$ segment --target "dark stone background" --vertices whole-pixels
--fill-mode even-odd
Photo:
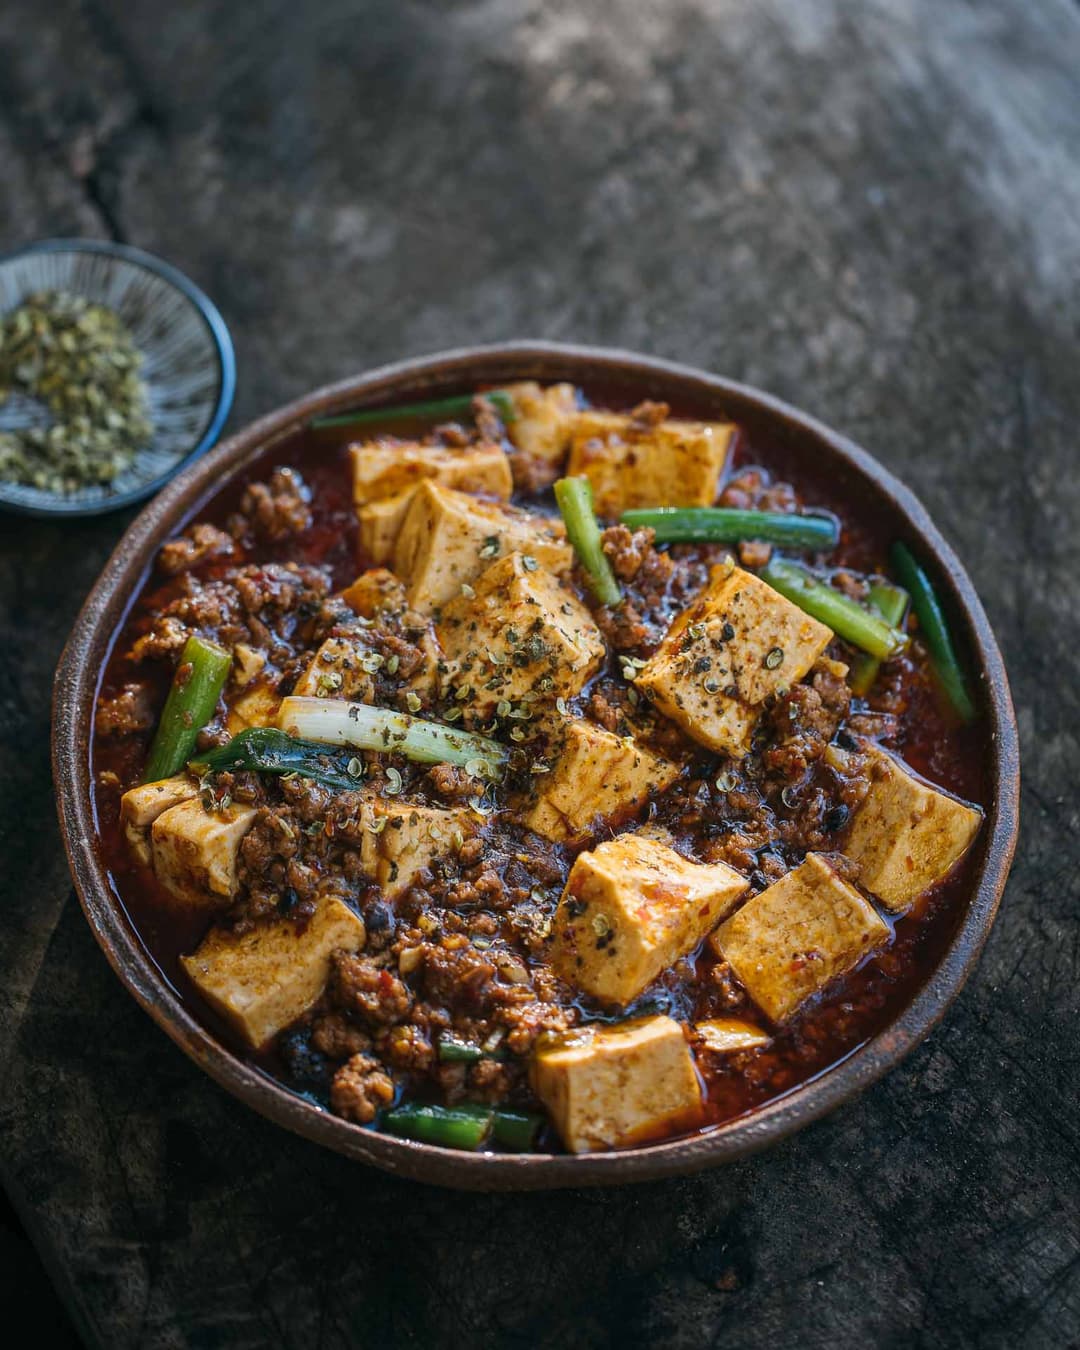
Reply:
[[[85,1338],[104,1347],[513,1346],[1063,1346],[1080,1344],[1078,1069],[1077,587],[1080,264],[1080,7],[1072,0],[392,0],[149,5],[106,0],[9,0],[0,10],[0,244],[78,233],[128,240],[170,258],[215,296],[235,334],[241,373],[233,426],[313,386],[387,359],[477,340],[535,335],[624,345],[706,366],[775,391],[858,438],[920,493],[972,571],[1010,665],[1025,749],[1024,837],[1000,918],[980,968],[942,1028],[885,1083],[772,1153],[706,1176],[616,1192],[492,1197],[455,1195],[394,1181],[276,1131],[205,1080],[121,991],[81,920],[60,848],[47,757],[50,678],[68,626],[127,518],[57,524],[0,518],[0,820],[4,935],[0,945],[0,1143],[5,1184]],[[3,1306],[41,1305],[39,1345],[63,1335],[9,1226],[0,1253]]]

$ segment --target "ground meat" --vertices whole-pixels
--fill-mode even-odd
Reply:
[[[383,1069],[379,1061],[370,1055],[361,1053],[353,1056],[335,1075],[331,1086],[330,1097],[331,1106],[335,1113],[355,1123],[368,1124],[374,1119],[379,1110],[392,1103],[395,1093],[393,1081]]]
[[[475,795],[477,791],[477,781],[462,768],[447,764],[440,764],[433,767],[426,776],[428,785],[433,793],[448,800],[460,800]],[[476,842],[482,848],[481,840]]]
[[[546,1034],[560,1034],[574,1025],[578,1015],[572,1006],[562,1006],[554,1002],[531,999],[524,1002],[516,1001],[498,1010],[495,1020],[508,1028],[506,1046],[516,1055],[528,1055],[539,1036]]]
[[[172,577],[209,560],[235,559],[238,552],[237,545],[232,536],[207,523],[197,523],[177,538],[166,543],[161,549],[158,556],[158,565],[163,572]]]
[[[848,712],[852,695],[843,677],[823,664],[814,669],[810,683],[797,685],[767,713],[767,723],[773,732],[774,742],[763,752],[765,766],[781,779],[793,784],[801,779],[810,765],[820,759]]]
[[[464,867],[472,865],[478,861],[483,854],[485,846],[484,840],[478,836],[465,841],[458,853],[459,864]]]
[[[558,476],[558,471],[548,460],[515,449],[508,457],[516,491],[530,496],[537,495],[549,487]]]
[[[657,550],[653,545],[654,533],[650,528],[632,532],[622,525],[607,528],[602,535],[604,551],[612,560],[613,567],[620,578],[631,586],[634,595],[643,610],[650,611],[660,604],[669,588],[677,566],[668,553]]]
[[[423,981],[425,993],[429,1000],[444,1003],[452,1003],[463,1008],[479,1009],[489,984],[496,976],[496,965],[486,954],[466,943],[459,946],[440,945],[431,949],[423,967]]]
[[[384,1051],[386,1057],[394,1067],[414,1073],[423,1073],[430,1069],[434,1062],[435,1052],[431,1042],[419,1027],[413,1024],[403,1024],[393,1028],[386,1039]]]
[[[341,596],[332,595],[324,598],[320,603],[311,621],[310,641],[312,646],[317,646],[336,633],[353,631],[356,623],[356,611]]]
[[[894,743],[899,733],[899,722],[893,714],[869,711],[861,713],[854,713],[847,719],[847,728],[854,734],[881,741],[883,744],[890,745]]]
[[[694,840],[694,852],[700,861],[711,863],[723,862],[748,876],[760,867],[761,854],[770,847],[776,835],[777,825],[774,810],[758,786],[741,776],[738,766],[730,762],[715,778],[680,780],[661,800],[658,821],[671,827],[677,834],[689,834]]]
[[[686,758],[687,754],[700,753],[698,745],[687,737],[678,724],[663,715],[656,715],[651,717],[647,716],[639,721],[636,736],[657,753],[677,760]]]
[[[647,702],[639,697],[632,686],[609,679],[601,679],[592,690],[586,708],[589,717],[599,725],[619,736],[630,736],[659,753],[678,758],[683,757],[692,746],[678,725],[666,717],[656,714]]]
[[[494,406],[488,399],[478,395],[472,402],[473,413],[478,434],[481,440],[498,444],[504,438],[504,429],[502,420]]]
[[[219,721],[215,721],[208,724],[199,731],[196,740],[196,751],[200,754],[220,747],[228,742],[231,738],[228,729]]]
[[[289,813],[279,808],[265,805],[259,808],[252,826],[245,835],[240,845],[237,868],[240,898],[230,913],[234,926],[264,917],[278,909],[288,887],[286,878],[288,866],[300,849],[302,835]],[[294,893],[289,899],[289,909],[302,897]]]
[[[406,680],[416,673],[424,661],[424,653],[416,643],[384,627],[369,630],[369,643],[394,665],[393,675],[398,682]]]
[[[289,563],[231,568],[218,577],[203,580],[188,571],[183,573],[170,585],[171,598],[158,607],[149,630],[134,641],[130,654],[132,661],[157,660],[173,656],[193,633],[200,633],[230,648],[241,642],[285,660],[293,655],[294,645],[304,646],[309,642],[314,619],[329,588],[329,575],[321,568]]]
[[[867,701],[872,709],[902,717],[907,710],[909,701],[908,692],[908,681],[910,677],[910,664],[904,656],[885,662],[879,669],[877,677],[867,697]]]
[[[287,563],[244,568],[236,571],[233,581],[237,595],[244,610],[249,615],[257,615],[263,623],[270,624],[282,616],[303,609],[306,618],[313,620],[317,615],[322,599],[329,589],[328,579],[322,569]]]
[[[853,599],[861,600],[866,596],[868,589],[868,584],[866,580],[845,569],[840,569],[831,575],[831,584]]]
[[[154,725],[156,719],[149,689],[144,684],[130,683],[124,685],[115,696],[100,699],[97,706],[95,725],[97,734],[111,738],[124,737],[148,730]]]
[[[811,685],[821,698],[823,707],[832,720],[833,726],[830,735],[834,734],[840,723],[848,714],[851,702],[851,692],[844,676],[831,667],[829,663],[819,663],[813,670],[811,676]]]
[[[768,714],[776,740],[764,752],[763,759],[769,770],[785,781],[794,782],[802,778],[810,764],[821,757],[832,734],[829,718],[819,694],[808,685],[797,685]]]
[[[215,774],[213,780],[214,791],[220,797],[227,795],[234,801],[249,804],[261,804],[265,799],[264,778],[255,772],[223,770]]]
[[[277,542],[306,530],[311,525],[310,493],[298,472],[288,467],[277,467],[272,473],[268,482],[250,484],[243,495],[240,514],[231,519],[230,526],[238,539],[251,532],[260,541]]]
[[[603,551],[610,561],[617,578],[622,581],[630,581],[635,578],[644,560],[652,548],[654,532],[650,527],[632,532],[626,525],[616,525],[604,530],[602,536]]]
[[[670,408],[668,404],[660,401],[644,400],[631,411],[631,418],[634,423],[643,428],[650,429],[661,424],[670,414]]]
[[[561,886],[563,875],[563,868],[556,850],[549,844],[541,851],[535,844],[525,841],[519,849],[517,855],[532,878],[542,885],[552,886],[557,884]]]
[[[776,512],[793,512],[799,510],[799,501],[794,489],[790,484],[783,482],[773,483],[769,474],[765,469],[756,466],[744,469],[730,479],[724,487],[718,499],[721,506],[739,509],[749,509]]]
[[[321,1053],[332,1059],[345,1059],[369,1051],[371,1044],[370,1037],[359,1028],[348,1021],[338,1012],[328,1012],[316,1018],[312,1025],[311,1040],[313,1046]]]
[[[621,707],[613,701],[603,692],[595,690],[590,697],[587,709],[589,716],[601,726],[610,732],[616,733],[623,718]]]
[[[746,997],[729,964],[722,959],[718,959],[710,972],[713,999],[725,1010],[733,1010],[746,1004]]]
[[[357,1017],[372,1027],[390,1026],[405,1020],[412,1006],[413,997],[408,987],[385,966],[370,957],[338,952],[334,955],[331,982],[331,999],[335,1006]]]
[[[647,529],[632,532],[623,525],[608,527],[602,534],[602,545],[623,587],[624,602],[615,608],[599,607],[593,615],[604,637],[615,650],[625,652],[650,651],[658,645],[666,631],[670,617],[668,599],[677,567],[671,555],[653,548],[653,530]]]
[[[335,1065],[313,1045],[307,1027],[300,1025],[285,1032],[278,1040],[277,1049],[288,1076],[297,1087],[328,1093],[333,1076]]]
[[[462,448],[470,444],[473,438],[469,430],[457,422],[452,421],[437,425],[433,432],[433,438],[437,443],[458,448]],[[475,398],[472,406],[477,407]],[[397,441],[393,443],[401,443]]]
[[[744,540],[739,543],[738,550],[740,564],[745,568],[762,568],[768,563],[772,555],[772,545],[761,540]]]
[[[468,1074],[469,1096],[493,1103],[497,1103],[505,1099],[524,1076],[524,1068],[513,1061],[485,1058],[472,1066]]]
[[[615,608],[603,606],[594,611],[594,619],[608,645],[617,652],[635,653],[646,646],[654,636],[654,627],[645,621],[633,603],[628,598],[623,604]]]
[[[843,879],[850,882],[858,882],[860,868],[858,864],[839,852],[827,852],[822,855],[837,874]]]
[[[148,631],[137,638],[130,649],[129,656],[133,663],[139,663],[146,660],[155,661],[170,657],[182,649],[192,631],[182,620],[175,616],[166,614],[156,616],[152,625]]]

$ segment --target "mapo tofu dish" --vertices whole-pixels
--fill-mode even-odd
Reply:
[[[365,409],[318,421],[275,447],[163,548],[114,644],[96,710],[93,751],[97,810],[115,888],[151,956],[191,1008],[225,1042],[292,1089],[356,1125],[448,1147],[500,1151],[613,1150],[707,1130],[796,1089],[885,1027],[925,980],[960,917],[983,793],[978,703],[923,562],[847,487],[729,423],[596,390],[522,382],[425,404]]]

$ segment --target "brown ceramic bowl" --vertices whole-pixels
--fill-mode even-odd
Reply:
[[[125,986],[175,1042],[224,1088],[278,1124],[351,1157],[406,1177],[469,1189],[530,1189],[623,1183],[691,1172],[745,1156],[789,1135],[852,1097],[898,1063],[928,1034],[957,995],[978,957],[995,917],[1012,858],[1018,829],[1019,758],[1015,720],[1003,661],[977,595],[958,560],[915,497],[861,449],[823,425],[766,394],[700,371],[628,353],[542,343],[519,343],[468,349],[401,363],[322,389],[254,423],[181,474],[147,506],[126,532],[85,603],[58,667],[54,689],[53,759],[61,825],[75,884],[94,935]],[[523,1156],[461,1153],[364,1130],[313,1106],[237,1056],[191,1015],[149,957],[113,889],[99,849],[91,796],[89,748],[96,689],[112,638],[159,546],[229,477],[315,415],[338,413],[365,402],[398,402],[459,392],[521,378],[568,380],[624,395],[628,404],[648,396],[713,417],[721,412],[759,436],[814,458],[886,515],[927,560],[975,672],[989,742],[987,827],[979,837],[968,906],[936,969],[894,1023],[833,1068],[779,1100],[698,1136],[608,1154]]]

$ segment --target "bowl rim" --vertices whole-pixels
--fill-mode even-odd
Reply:
[[[815,1121],[873,1083],[917,1046],[940,1020],[973,969],[993,924],[1014,852],[1018,829],[1019,755],[1017,729],[1005,668],[986,615],[964,568],[913,493],[853,442],[770,394],[692,367],[623,350],[539,341],[517,341],[456,349],[397,362],[318,389],[251,423],[173,481],[127,528],[85,602],[60,659],[54,681],[52,759],[63,841],[81,904],[95,938],[126,988],[184,1052],[229,1092],[279,1125],[327,1147],[401,1176],[466,1190],[526,1190],[619,1184],[694,1172],[753,1154]],[[348,1123],[288,1089],[230,1050],[194,1018],[146,952],[111,887],[106,867],[95,849],[96,827],[90,780],[90,729],[98,684],[113,638],[167,531],[192,518],[227,478],[315,417],[385,400],[400,389],[412,395],[514,379],[602,381],[605,375],[620,383],[679,387],[715,404],[746,408],[827,449],[884,499],[918,541],[977,662],[989,727],[990,788],[985,839],[970,901],[943,956],[923,986],[895,1020],[836,1064],[767,1105],[696,1136],[611,1153],[518,1155],[466,1153],[397,1138]]]
[[[136,504],[155,493],[213,446],[231,409],[235,394],[237,374],[235,351],[230,332],[217,306],[201,289],[174,265],[135,246],[107,240],[55,237],[34,242],[0,253],[0,266],[39,253],[94,253],[116,258],[157,275],[185,297],[206,324],[216,353],[219,376],[219,391],[210,419],[196,443],[161,474],[137,487],[95,503],[66,505],[61,499],[54,505],[32,505],[11,500],[0,491],[0,510],[38,518],[83,518],[105,514]]]

